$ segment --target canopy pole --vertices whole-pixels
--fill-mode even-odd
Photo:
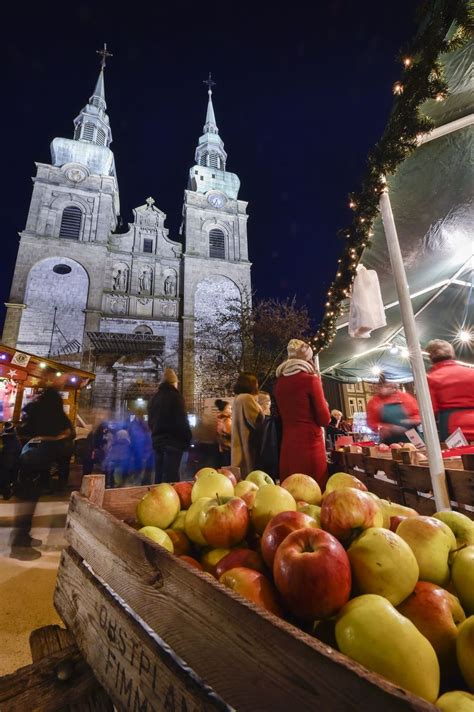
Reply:
[[[399,300],[401,314],[414,377],[427,451],[430,474],[437,511],[450,509],[450,502],[446,484],[446,475],[426,375],[408,285],[388,191],[384,191],[380,198],[380,206],[386,239],[395,283]]]

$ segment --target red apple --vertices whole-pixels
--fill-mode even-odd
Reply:
[[[201,528],[202,535],[209,545],[215,548],[228,548],[242,541],[246,535],[249,525],[249,512],[246,504],[240,497],[231,497],[229,498],[218,498],[212,502],[205,512],[202,519]]]
[[[238,548],[234,549],[220,560],[215,568],[215,575],[218,580],[227,571],[233,568],[239,567],[243,567],[256,570],[257,571],[264,572],[264,563],[260,554],[257,552],[247,548]]]
[[[391,516],[390,519],[390,524],[389,528],[392,532],[396,532],[398,525],[404,520],[408,518],[408,517],[400,515],[396,516]]]
[[[275,584],[289,610],[300,620],[309,621],[333,616],[349,599],[351,588],[351,571],[348,556],[341,544],[329,533],[317,528],[310,527],[295,531],[287,536],[278,548],[274,559],[273,570]]]
[[[220,577],[219,581],[223,584],[255,604],[264,608],[276,615],[281,616],[282,612],[278,600],[278,595],[270,581],[261,573],[253,569],[242,567],[237,567],[227,571]]]
[[[237,485],[237,480],[235,476],[231,471],[224,469],[218,469],[218,472],[225,475],[232,483],[234,487]]]
[[[191,481],[184,481],[182,482],[176,482],[173,486],[178,495],[180,502],[181,510],[187,510],[191,505],[191,491],[194,483]]]
[[[253,505],[254,500],[257,492],[259,488],[255,483],[247,480],[241,480],[234,489],[234,495],[243,499],[246,503],[250,509]]]
[[[317,523],[313,518],[301,512],[295,511],[290,511],[277,514],[269,521],[263,533],[261,540],[261,550],[263,558],[268,567],[272,570],[275,555],[279,546],[288,535],[296,530],[311,526],[316,527]]]
[[[203,568],[201,564],[195,559],[187,555],[182,555],[178,557],[183,561],[184,561],[189,565],[197,569],[198,570],[203,571]]]
[[[182,531],[171,529],[167,529],[166,532],[173,543],[174,549],[174,553],[178,556],[190,554],[191,546],[189,539]]]
[[[455,672],[457,667],[456,658],[456,642],[459,624],[465,620],[465,615],[458,599],[446,590],[432,583],[421,581],[416,584],[414,591],[396,608],[400,613],[411,621],[429,641],[433,647],[438,657],[442,673],[447,676]]]
[[[375,500],[367,493],[351,487],[342,487],[331,492],[324,498],[321,510],[321,527],[343,542],[348,542],[362,531],[370,527],[383,527],[383,514]]]

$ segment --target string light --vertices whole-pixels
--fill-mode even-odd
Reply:
[[[62,372],[58,371],[56,373],[56,377],[60,377],[62,374]]]
[[[44,362],[40,362],[39,364],[39,368],[43,369],[46,368],[47,364]]]
[[[473,336],[471,332],[463,329],[461,329],[458,335],[459,342],[460,341],[464,343],[468,343],[472,340]]]
[[[399,350],[397,346],[393,345],[392,345],[389,352],[393,355],[398,354]]]
[[[406,68],[410,68],[408,67],[412,66],[413,61],[412,60],[410,57],[404,57],[403,59],[403,63],[405,67]]]
[[[357,206],[357,204],[353,201],[352,200],[349,202],[349,206],[351,209],[355,209]]]
[[[371,369],[372,374],[377,376],[381,374],[381,370],[380,367],[376,366],[373,366]]]
[[[408,349],[405,348],[401,350],[401,355],[403,358],[407,358],[409,357],[409,353]]]
[[[403,93],[404,89],[402,82],[398,81],[394,83],[392,90],[394,95],[400,95]]]

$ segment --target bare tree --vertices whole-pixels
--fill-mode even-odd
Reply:
[[[200,319],[196,324],[195,334],[196,352],[196,375],[202,396],[230,395],[239,371],[250,371],[257,375],[261,385],[273,377],[276,366],[286,357],[286,345],[290,338],[303,338],[308,334],[310,326],[308,313],[306,307],[298,307],[295,300],[254,299],[252,294],[244,290],[241,298],[229,298],[219,312]]]

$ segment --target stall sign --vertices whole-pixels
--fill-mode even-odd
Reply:
[[[15,353],[11,360],[11,365],[14,365],[22,367],[26,367],[28,364],[31,357],[30,355],[20,352],[15,352]]]
[[[469,444],[462,431],[459,426],[450,436],[446,438],[445,442],[448,448],[451,449],[470,445]]]
[[[7,365],[0,364],[0,377],[8,378],[8,379],[16,381],[21,381],[26,380],[28,376],[27,372],[21,369],[17,368],[12,368],[11,363]]]

